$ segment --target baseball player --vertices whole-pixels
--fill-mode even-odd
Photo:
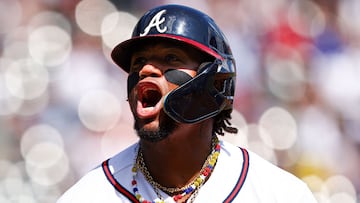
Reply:
[[[134,29],[131,39],[121,43],[114,48],[111,55],[115,63],[128,73],[128,101],[135,120],[134,127],[139,137],[139,142],[120,152],[88,173],[59,199],[58,203],[79,202],[94,202],[119,203],[140,202],[144,203],[177,202],[212,203],[229,202],[254,202],[311,203],[316,202],[311,192],[305,184],[293,175],[271,164],[250,151],[217,139],[226,132],[236,133],[237,129],[231,126],[230,122],[234,93],[236,68],[230,47],[223,33],[209,16],[192,8],[178,5],[163,5],[146,12],[141,18]]]

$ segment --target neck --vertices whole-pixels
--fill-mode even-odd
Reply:
[[[212,127],[212,122],[208,121],[197,124],[180,124],[179,129],[165,139],[161,141],[153,143],[142,140],[140,142],[141,149],[143,153],[144,161],[153,179],[160,184],[166,187],[183,187],[189,183],[197,176],[211,151]]]

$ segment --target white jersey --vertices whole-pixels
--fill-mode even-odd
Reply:
[[[259,202],[274,203],[315,203],[316,201],[306,184],[293,175],[281,169],[251,152],[228,143],[224,141],[220,141],[221,148],[217,163],[210,177],[200,189],[195,199],[194,203],[215,203],[228,202],[239,203],[248,202],[255,203]],[[72,187],[59,199],[57,203],[98,203],[102,202],[111,203],[127,203],[138,202],[134,195],[132,185],[132,169],[137,152],[136,151],[138,144],[134,144],[128,148],[106,161],[100,166],[91,171]],[[152,187],[146,180],[140,171],[136,176],[137,186],[140,194],[147,200],[154,201],[157,196]],[[160,193],[167,203],[176,203],[173,199],[165,193]]]

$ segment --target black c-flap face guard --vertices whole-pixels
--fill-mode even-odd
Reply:
[[[216,115],[224,109],[226,102],[226,97],[219,92],[214,86],[215,76],[219,67],[221,64],[221,60],[215,60],[215,62],[203,64],[199,68],[198,74],[192,79],[176,89],[171,92],[167,94],[164,100],[164,109],[165,113],[178,122],[183,123],[194,123],[199,122]]]

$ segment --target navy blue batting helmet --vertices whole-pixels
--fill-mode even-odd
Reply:
[[[131,38],[117,45],[112,51],[111,56],[115,63],[125,71],[129,73],[132,50],[149,40],[157,39],[174,41],[186,44],[211,56],[214,60],[210,62],[202,64],[199,68],[196,76],[178,87],[167,95],[164,100],[164,111],[176,121],[184,123],[195,123],[214,116],[226,109],[232,109],[234,93],[236,68],[233,56],[227,40],[223,33],[213,20],[207,15],[195,9],[180,5],[163,5],[150,10],[143,15],[135,26]]]

